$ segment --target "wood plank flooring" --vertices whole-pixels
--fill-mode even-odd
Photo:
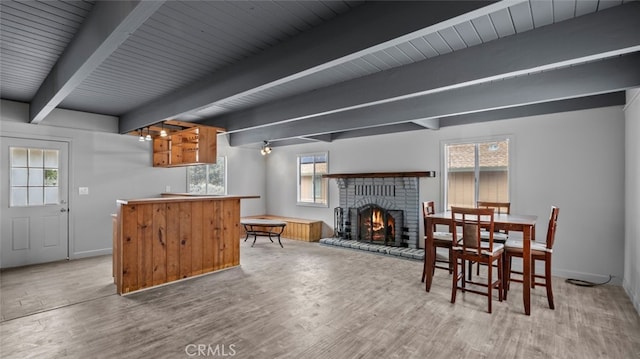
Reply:
[[[640,358],[640,319],[621,286],[577,287],[557,278],[554,284],[556,310],[548,309],[544,288],[532,290],[532,316],[523,315],[521,284],[513,283],[508,302],[494,301],[493,315],[486,313],[486,297],[459,293],[456,304],[450,304],[450,275],[437,269],[431,293],[425,293],[421,280],[422,262],[299,241],[283,239],[284,249],[262,237],[252,249],[249,242],[241,242],[241,266],[216,273],[120,297],[114,293],[109,256],[7,270],[0,275],[2,314],[0,329],[0,358],[182,358],[205,357],[268,358],[587,358]]]

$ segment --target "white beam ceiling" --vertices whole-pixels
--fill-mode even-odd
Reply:
[[[203,122],[228,129],[229,133],[253,130],[274,136],[263,126],[296,121],[296,126],[302,126],[301,120],[414,97],[544,71],[611,57],[640,50],[640,2],[635,2],[500,39],[409,65],[363,77],[246,110],[216,117]]]
[[[249,94],[312,74],[348,61],[365,53],[375,52],[382,46],[389,46],[403,40],[403,36],[417,36],[412,34],[423,32],[430,26],[441,27],[452,22],[455,17],[480,16],[474,10],[486,13],[494,10],[497,5],[482,8],[490,2],[482,1],[412,1],[399,3],[374,1],[358,7],[357,11],[353,11],[325,23],[288,41],[231,66],[223,71],[215,73],[181,90],[159,99],[121,116],[120,123],[120,132],[125,132],[148,125],[151,118],[155,122],[174,117],[195,109],[205,110],[217,102]],[[499,4],[502,7],[515,1]]]
[[[440,125],[443,126],[443,117],[506,108],[619,91],[640,86],[640,52],[629,55],[518,77],[443,91],[415,97],[311,117],[296,121],[294,126],[287,122],[268,127],[236,132],[229,135],[229,142],[232,147],[267,140],[288,139],[308,135],[318,135],[334,132],[339,132],[413,121],[419,119],[440,118]]]
[[[126,132],[168,119],[176,118],[226,128],[232,146],[271,140],[278,145],[420,129],[436,130],[445,126],[499,118],[504,115],[545,113],[551,109],[582,108],[620,101],[619,95],[605,96],[639,84],[637,66],[640,59],[640,1],[596,1],[506,0],[502,1],[433,1],[371,2],[341,5],[353,8],[316,26],[214,72],[198,74],[199,81],[157,92],[163,94],[131,110],[132,105],[120,112],[120,133]],[[91,74],[100,73],[119,48],[131,35],[145,33],[146,20],[169,9],[162,6],[165,1],[98,1],[38,89],[30,104],[30,122],[39,124],[55,107],[81,105],[82,94],[70,101],[85,85],[89,89],[86,96],[100,95],[101,87],[93,87]],[[17,5],[8,8],[15,17],[30,7]],[[229,9],[243,11],[252,9],[229,4]],[[40,13],[34,13],[32,24],[39,24]]]

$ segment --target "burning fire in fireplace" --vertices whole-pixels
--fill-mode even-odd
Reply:
[[[381,244],[389,244],[395,242],[396,234],[396,217],[389,211],[376,205],[370,204],[372,205],[365,205],[358,210],[359,215],[358,218],[359,227],[358,240],[370,242],[377,242]]]
[[[370,225],[371,229],[374,233],[377,232],[384,230],[385,226],[385,223],[383,217],[383,213],[380,209],[376,208],[375,210],[374,208],[371,218],[371,223]]]

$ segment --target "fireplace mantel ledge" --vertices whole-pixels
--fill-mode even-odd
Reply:
[[[366,173],[353,173],[331,174],[324,174],[323,177],[326,178],[378,178],[401,177],[435,177],[435,171],[425,171],[421,172],[388,172]]]

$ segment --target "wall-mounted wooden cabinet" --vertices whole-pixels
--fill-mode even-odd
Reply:
[[[215,164],[217,156],[217,127],[196,126],[172,133],[169,137],[158,137],[153,140],[153,167],[171,167],[204,164]]]
[[[171,151],[171,141],[170,137],[158,137],[153,140],[153,167],[167,167],[170,163]]]

